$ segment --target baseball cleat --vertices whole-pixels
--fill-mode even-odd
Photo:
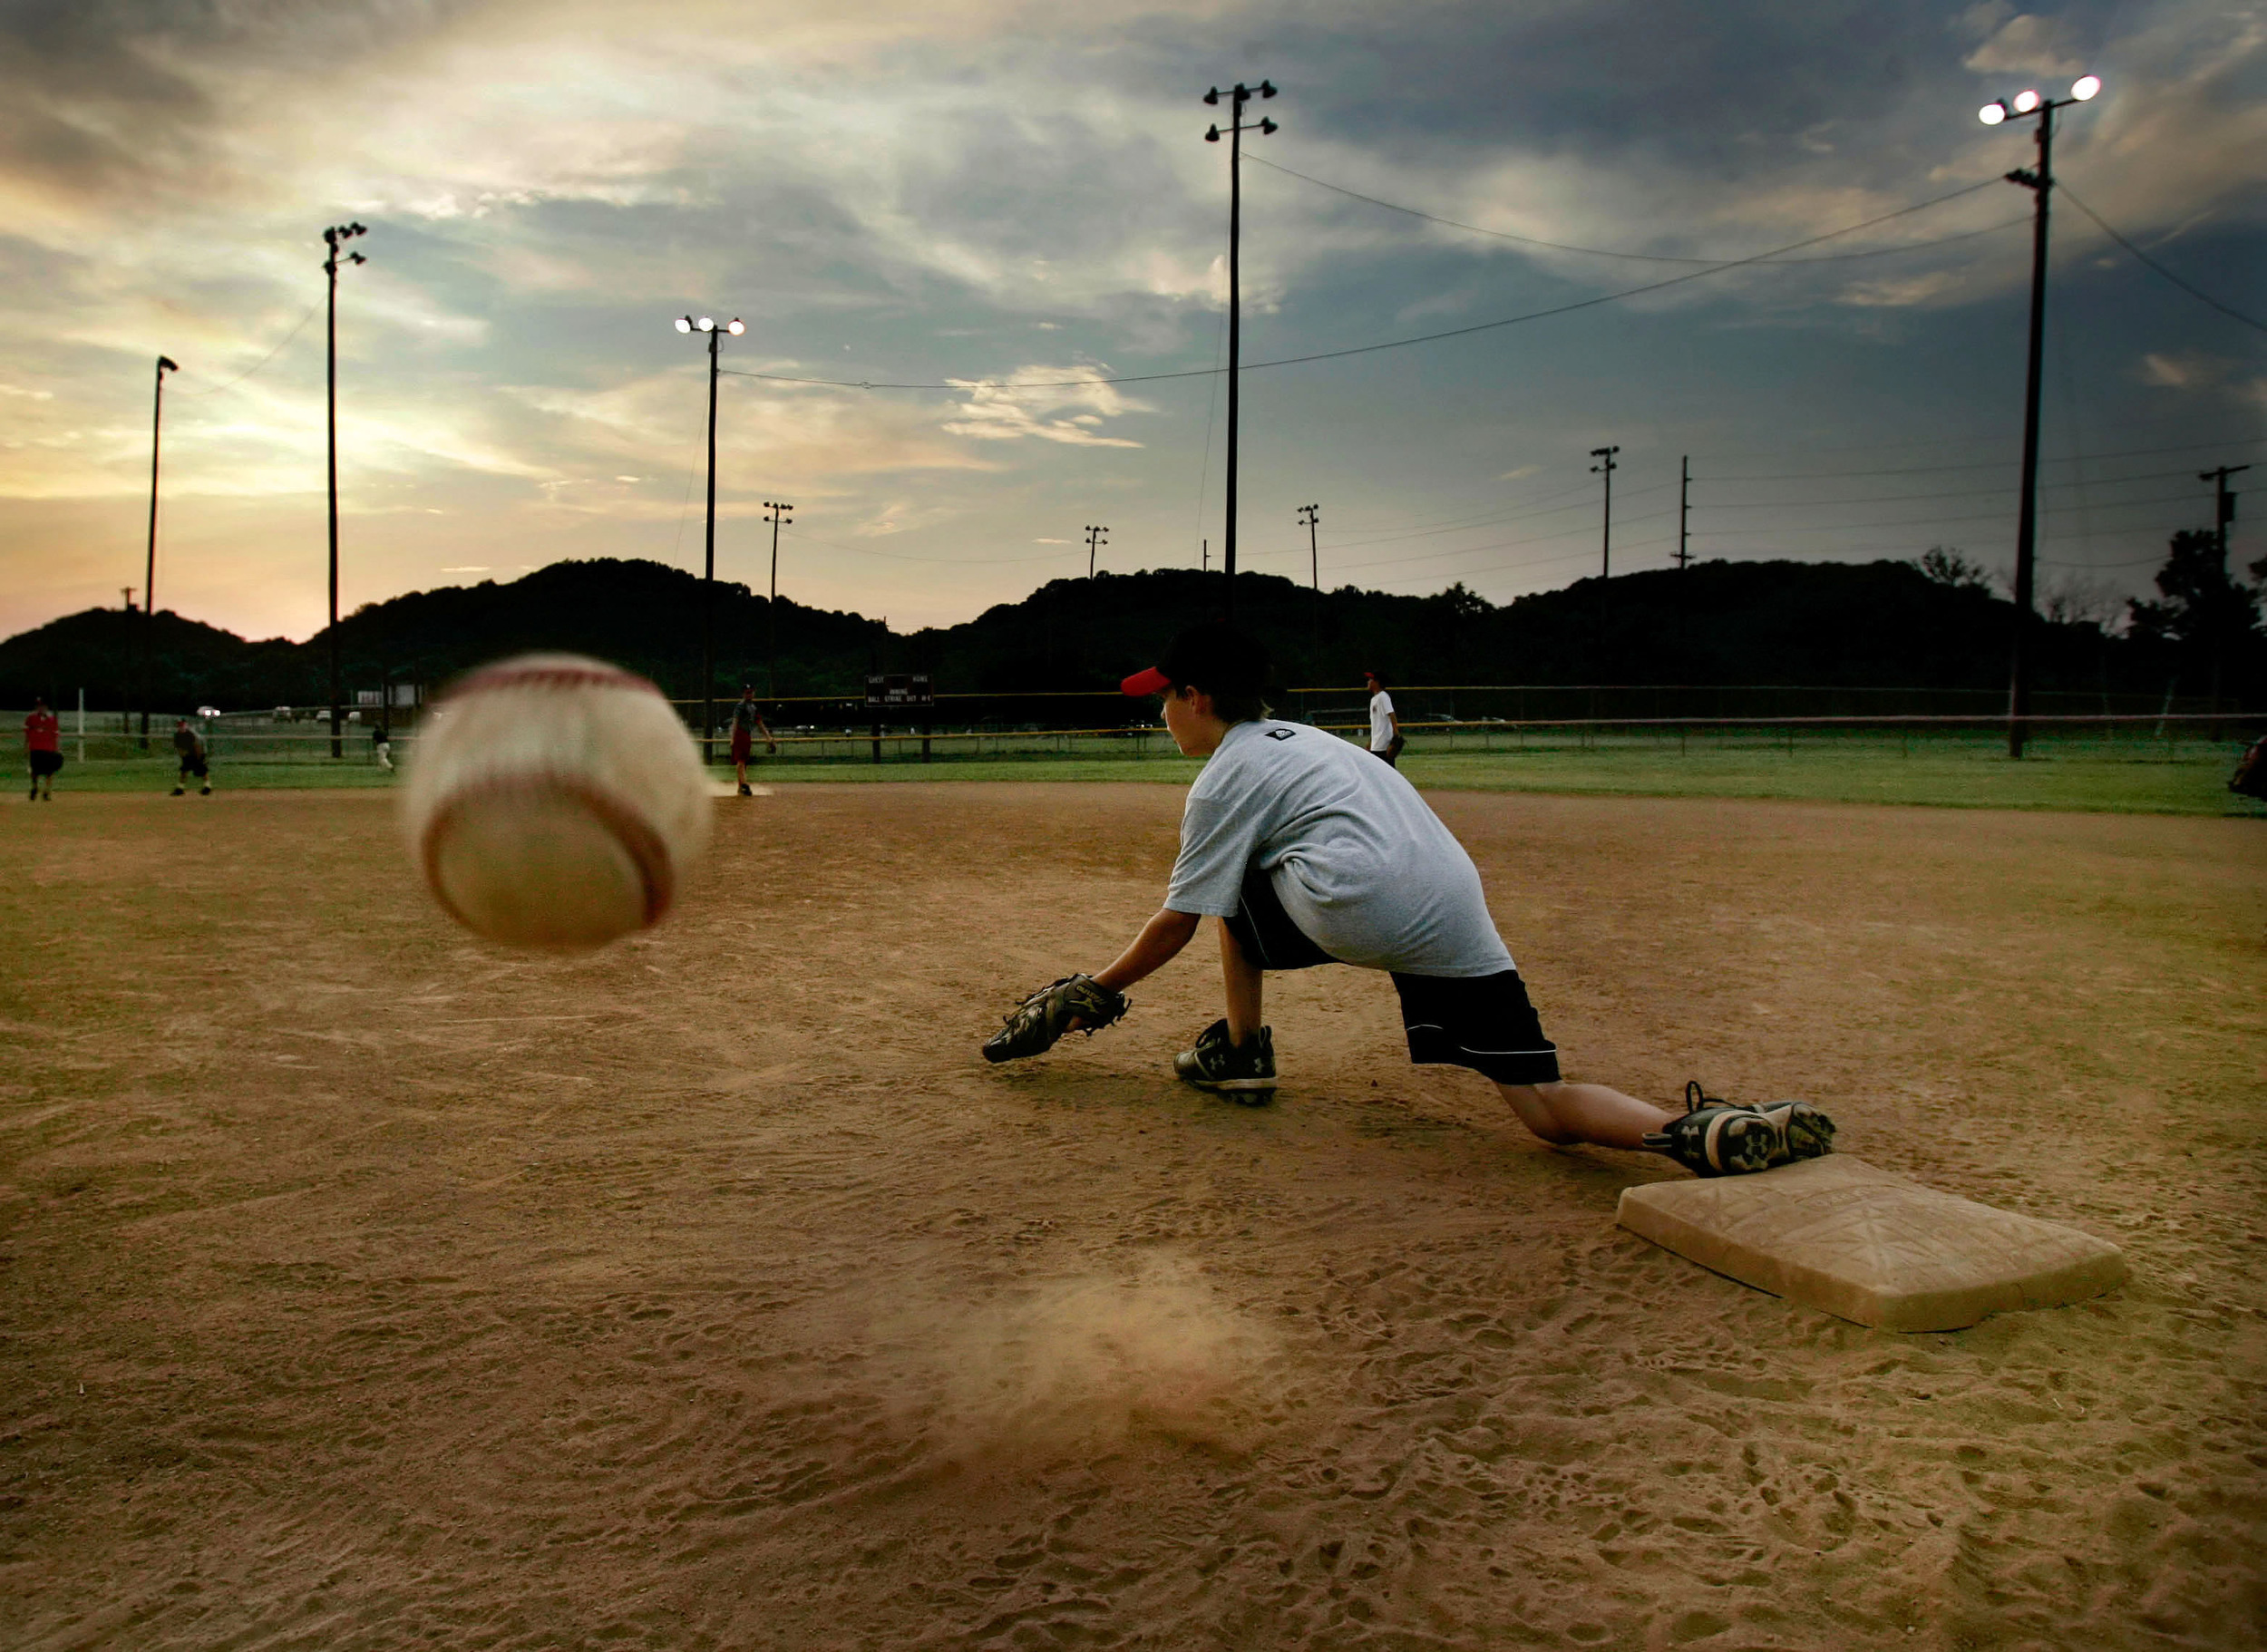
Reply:
[[[1241,1046],[1231,1045],[1226,1019],[1216,1020],[1199,1035],[1193,1048],[1175,1055],[1175,1075],[1196,1087],[1213,1092],[1245,1105],[1261,1105],[1272,1099],[1278,1085],[1270,1028],[1262,1026],[1249,1043]]]
[[[1776,1164],[1831,1154],[1836,1128],[1832,1119],[1812,1104],[1798,1100],[1770,1103],[1757,1109],[1772,1124],[1779,1138],[1780,1151],[1772,1161]]]
[[[1779,1129],[1762,1109],[1732,1104],[1708,1095],[1697,1080],[1686,1084],[1686,1113],[1659,1132],[1649,1132],[1641,1138],[1647,1149],[1665,1153],[1703,1177],[1758,1172],[1787,1160],[1788,1152]]]

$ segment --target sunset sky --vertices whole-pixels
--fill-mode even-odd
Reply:
[[[1597,446],[1619,443],[1614,571],[1667,566],[1688,454],[1696,556],[1864,559],[1953,544],[1990,567],[2012,560],[2031,197],[1998,176],[2033,160],[2029,121],[1981,126],[1986,99],[2098,73],[2107,90],[2061,116],[2046,389],[2044,588],[2097,603],[2144,588],[2170,530],[2210,522],[2207,467],[2267,461],[2267,336],[2136,262],[2077,203],[2194,287],[2257,323],[2267,299],[2267,10],[2206,0],[2048,6],[1729,0],[1705,6],[1541,0],[1195,0],[1089,6],[852,0],[603,5],[510,0],[0,2],[0,637],[142,585],[154,357],[182,364],[166,389],[159,606],[250,636],[309,636],[326,617],[322,228],[366,223],[339,306],[343,607],[575,558],[635,555],[699,568],[705,356],[675,316],[744,316],[721,390],[718,576],[764,588],[764,500],[789,500],[780,588],[803,602],[888,616],[894,628],[958,621],[1086,566],[1085,526],[1106,523],[1105,568],[1192,565],[1221,535],[1228,150],[1205,141],[1207,86],[1270,78],[1278,131],[1245,151],[1242,550],[1246,568],[1308,578],[1299,505],[1319,503],[1322,581],[1422,593],[1459,579],[1497,602],[1597,570]],[[1263,364],[1502,321],[1662,280],[1842,228],[1980,183],[1990,186],[1789,256],[1558,316],[1328,360]],[[2245,501],[2238,560],[2267,551],[2267,501]]]

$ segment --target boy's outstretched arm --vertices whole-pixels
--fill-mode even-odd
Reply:
[[[1183,949],[1194,936],[1201,923],[1201,915],[1161,908],[1117,959],[1093,977],[1096,984],[1119,993],[1162,967]]]
[[[986,1042],[981,1050],[986,1060],[995,1063],[1036,1054],[1051,1047],[1068,1031],[1097,1029],[1114,1023],[1127,1010],[1123,990],[1162,967],[1185,947],[1199,927],[1200,916],[1164,909],[1154,915],[1120,957],[1098,975],[1066,977],[1029,996],[1005,1021],[1004,1028]]]

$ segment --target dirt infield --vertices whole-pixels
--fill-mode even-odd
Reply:
[[[2251,1647],[2267,1616],[2267,1288],[2260,1270],[2267,841],[2257,821],[1441,792],[1571,1070],[1667,1101],[1691,1074],[1737,1098],[1805,1094],[1831,1107],[1853,1152],[1956,1192],[2087,1228],[2127,1247],[2134,1283],[2095,1303],[1925,1337],[1863,1331],[1704,1273],[1613,1227],[1619,1189],[1676,1171],[1647,1157],[1542,1147],[1470,1075],[1406,1065],[1384,978],[1335,968],[1270,985],[1286,1087],[1273,1109],[1241,1111],[1175,1086],[1169,1055],[1218,1010],[1211,943],[1140,990],[1124,1025],[1011,1069],[986,1068],[975,1047],[1019,991],[1105,959],[1156,903],[1181,793],[1151,785],[798,786],[720,807],[713,865],[655,935],[579,962],[513,957],[454,933],[413,885],[385,800],[365,793],[80,798],[0,806],[6,1066],[0,1075],[0,1641],[13,1647],[1579,1647],[2059,1648]]]

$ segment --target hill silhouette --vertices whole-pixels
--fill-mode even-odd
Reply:
[[[1284,687],[1356,683],[1373,666],[1401,684],[1785,685],[2004,690],[2012,605],[1980,587],[1933,578],[1907,562],[1835,563],[1708,562],[1574,584],[1496,607],[1459,588],[1421,598],[1342,588],[1318,594],[1276,575],[1240,577],[1239,619],[1270,645]],[[1166,569],[1055,581],[961,625],[896,634],[863,615],[767,601],[739,583],[715,587],[714,693],[730,700],[744,680],[764,690],[768,639],[777,623],[776,695],[856,696],[869,670],[930,672],[939,691],[998,695],[1106,689],[1156,658],[1177,628],[1218,612],[1223,588],[1220,574]],[[486,659],[536,647],[589,652],[644,673],[676,698],[698,698],[702,584],[696,576],[653,561],[599,559],[555,563],[514,580],[415,592],[361,608],[337,627],[345,696],[386,680],[435,686]],[[327,703],[329,637],[254,641],[163,611],[151,629],[153,703],[162,710],[208,703],[233,709]],[[136,706],[142,617],[104,608],[73,615],[0,643],[0,700],[22,705],[36,692],[61,705],[83,685],[93,708]],[[2038,620],[2034,651],[2039,688],[2095,694],[2162,692],[2162,667],[2147,652],[2090,624]]]

